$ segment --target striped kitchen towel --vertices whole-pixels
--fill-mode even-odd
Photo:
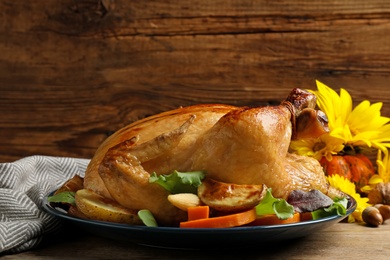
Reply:
[[[44,196],[59,187],[67,180],[77,174],[83,177],[89,160],[72,158],[43,156],[37,155],[20,159],[14,162],[6,163],[0,163],[0,254],[15,253],[24,251],[36,247],[42,240],[44,236],[57,232],[61,229],[61,223],[59,220],[45,212],[42,208]]]

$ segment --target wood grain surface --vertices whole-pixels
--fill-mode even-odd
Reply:
[[[341,87],[347,89],[356,103],[366,99],[372,102],[383,102],[382,114],[390,117],[390,2],[385,0],[350,0],[332,1],[286,0],[276,1],[260,0],[190,1],[60,0],[55,1],[33,0],[22,1],[0,0],[0,162],[13,161],[26,156],[36,154],[90,158],[102,141],[119,128],[141,118],[178,107],[201,103],[220,103],[251,106],[277,104],[286,97],[292,88],[297,87],[315,89],[315,80],[319,80],[338,91]]]
[[[188,250],[157,248],[143,246],[131,243],[127,244],[94,236],[79,230],[69,228],[67,233],[62,233],[55,238],[47,241],[34,250],[12,255],[5,255],[1,259],[108,259],[212,259],[325,259],[365,259],[386,260],[390,254],[390,246],[389,242],[390,232],[390,225],[386,223],[377,228],[371,228],[361,224],[339,223],[319,232],[298,239],[282,241],[275,243],[260,244],[256,247],[242,248],[227,248],[223,250]]]

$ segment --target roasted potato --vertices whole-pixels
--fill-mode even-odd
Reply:
[[[137,211],[128,209],[120,205],[114,201],[106,198],[88,189],[81,189],[76,192],[75,197],[75,201],[77,209],[86,217],[89,219],[104,221],[114,222],[119,223],[124,223],[134,225],[143,224],[137,214]]]
[[[208,178],[206,178],[198,188],[198,196],[201,202],[205,204],[218,211],[231,212],[236,212],[241,211],[248,210],[258,205],[260,201],[264,198],[267,189],[266,185],[242,185],[229,183],[225,183],[221,182]]]

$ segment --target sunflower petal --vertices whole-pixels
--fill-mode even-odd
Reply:
[[[341,88],[340,91],[340,98],[342,107],[340,112],[343,120],[343,122],[347,122],[348,118],[352,111],[352,99],[350,95],[345,89]]]

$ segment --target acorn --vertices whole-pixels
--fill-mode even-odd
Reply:
[[[390,218],[390,206],[388,205],[381,205],[378,209],[381,215],[382,215],[383,221],[384,222],[388,219]]]
[[[372,206],[368,207],[363,211],[362,216],[363,221],[367,223],[367,225],[374,227],[377,227],[383,223],[383,218],[378,208],[374,207],[375,206]]]

